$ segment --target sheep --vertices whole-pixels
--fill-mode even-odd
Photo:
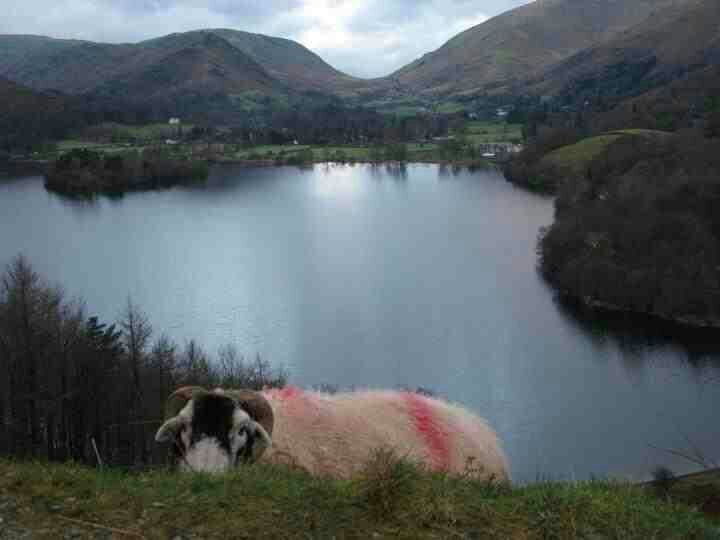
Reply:
[[[243,390],[234,391],[218,389],[211,391],[196,387],[183,387],[169,397],[166,408],[166,421],[156,433],[156,442],[173,442],[178,468],[185,471],[224,472],[242,463],[292,463],[316,475],[349,478],[357,474],[378,449],[389,449],[432,470],[456,474],[467,474],[488,480],[509,481],[509,467],[496,435],[484,420],[460,406],[411,392],[387,391],[360,391],[330,395],[289,387],[258,392]]]

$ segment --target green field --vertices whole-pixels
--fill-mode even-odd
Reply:
[[[193,129],[194,125],[190,124],[182,124],[180,128],[176,126],[165,123],[158,123],[139,126],[111,123],[105,123],[97,126],[93,126],[86,129],[86,134],[93,139],[106,138],[118,143],[132,142],[139,142],[162,141],[169,139],[178,138],[179,132],[186,133]]]
[[[452,114],[456,113],[461,112],[465,110],[465,106],[460,103],[451,101],[442,103],[435,107],[435,111],[439,113],[446,114]]]
[[[43,158],[52,159],[59,154],[80,148],[85,148],[105,153],[114,153],[132,150],[141,150],[152,144],[160,144],[170,153],[192,157],[192,147],[195,143],[186,142],[176,145],[165,145],[164,141],[178,128],[163,124],[156,124],[145,126],[123,126],[116,124],[104,124],[91,129],[88,133],[97,136],[91,139],[76,138],[62,141],[57,144],[57,152],[48,152]],[[372,161],[377,154],[370,146],[352,145],[261,145],[250,147],[239,144],[227,143],[223,152],[213,158],[221,161],[248,160],[271,160],[280,161],[297,158],[308,149],[312,150],[313,161]],[[523,136],[521,126],[502,122],[477,122],[466,122],[464,127],[451,134],[474,146],[488,142],[504,142],[518,140]],[[408,154],[407,161],[442,161],[438,151],[441,145],[433,142],[423,143],[406,143]],[[99,140],[106,140],[110,138],[114,141],[105,143],[93,142]],[[183,130],[189,130],[192,126],[183,126]],[[402,106],[413,107],[411,103]]]
[[[281,539],[380,538],[429,539],[469,538],[508,539],[708,539],[720,537],[720,528],[689,506],[664,502],[642,488],[611,482],[540,484],[514,488],[427,472],[380,452],[355,479],[344,481],[309,477],[305,472],[277,466],[248,466],[224,477],[164,472],[129,474],[111,470],[104,472],[73,465],[24,464],[0,461],[0,529],[11,535],[6,538],[21,538],[23,532],[41,538],[86,537],[121,538],[258,538]]]
[[[509,124],[503,121],[473,121],[466,124],[466,135],[469,141],[475,144],[498,142],[522,141],[522,124]]]
[[[66,140],[58,143],[57,146],[57,151],[61,153],[77,149],[84,149],[93,150],[105,153],[109,153],[126,151],[132,148],[132,147],[125,143],[99,143],[77,140]]]
[[[598,156],[611,144],[623,136],[620,134],[607,134],[585,139],[575,144],[563,147],[553,151],[544,157],[542,161],[543,163],[555,166],[574,174],[582,174],[589,163]]]
[[[652,130],[635,129],[615,131],[582,140],[575,144],[562,147],[548,154],[542,159],[542,163],[560,168],[572,174],[582,174],[593,159],[597,157],[611,144],[621,138],[629,136],[644,137],[673,137],[670,133]]]

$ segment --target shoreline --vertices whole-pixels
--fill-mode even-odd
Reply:
[[[497,166],[498,161],[483,158],[472,160],[468,159],[460,160],[420,159],[403,161],[385,160],[349,159],[344,161],[324,160],[320,159],[301,163],[267,159],[254,160],[248,159],[203,159],[190,161],[202,162],[212,165],[240,165],[252,167],[293,166],[301,166],[335,163],[348,164],[393,165],[434,164],[439,165],[469,167]],[[24,167],[33,168],[44,173],[51,164],[51,160],[23,160],[21,161],[10,161],[0,172],[13,173],[15,168]]]
[[[680,316],[675,316],[656,312],[642,311],[633,309],[590,297],[580,297],[572,294],[565,290],[557,288],[555,284],[550,281],[548,282],[560,297],[568,301],[589,309],[599,312],[612,313],[624,313],[630,315],[650,318],[661,322],[673,324],[687,329],[702,330],[720,330],[720,320],[706,319],[690,315]]]
[[[451,166],[472,167],[493,166],[497,163],[486,159],[468,160],[452,160],[424,159],[408,160],[404,161],[384,160],[348,159],[343,161],[327,160],[315,160],[302,163],[287,162],[280,160],[271,160],[219,159],[206,161],[213,165],[219,164],[221,165],[225,164],[263,167],[282,166],[303,166],[323,164],[354,164],[377,165],[391,165],[395,166],[400,165],[431,164]]]

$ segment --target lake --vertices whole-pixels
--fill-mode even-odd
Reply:
[[[583,314],[561,303],[537,273],[535,247],[540,228],[552,223],[553,201],[516,189],[494,170],[472,172],[431,165],[397,167],[318,165],[311,169],[218,167],[205,185],[78,202],[46,192],[39,176],[0,181],[0,263],[6,263],[19,253],[25,254],[39,272],[87,302],[88,311],[108,321],[116,321],[129,295],[147,313],[158,336],[163,331],[180,343],[193,338],[211,352],[228,343],[250,358],[257,354],[289,371],[292,383],[307,387],[326,383],[343,387],[422,387],[479,412],[497,429],[509,457],[514,480],[582,479],[609,474],[640,479],[661,463],[683,472],[697,468],[662,449],[688,451],[697,446],[707,457],[720,459],[720,339],[717,333],[679,332],[644,320]]]

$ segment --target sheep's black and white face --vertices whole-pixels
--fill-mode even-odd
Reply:
[[[270,445],[270,438],[264,429],[256,422],[232,399],[220,394],[207,394],[192,399],[175,418],[169,420],[157,431],[156,440],[160,442],[168,441],[173,443],[180,469],[185,471],[219,473],[228,471],[240,463],[251,462]]]

